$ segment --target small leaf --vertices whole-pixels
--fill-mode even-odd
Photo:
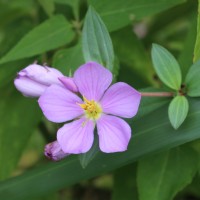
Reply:
[[[192,97],[196,97],[200,96],[200,60],[198,61],[191,66],[186,76],[186,80],[185,80],[187,92],[187,96],[188,95]]]
[[[172,126],[176,129],[180,128],[179,127],[184,121],[185,120],[188,113],[189,108],[189,104],[187,98],[184,96],[176,96],[171,102],[169,106],[168,112],[169,118],[170,121]]]
[[[62,15],[57,15],[44,22],[35,28],[22,38],[17,45],[7,53],[0,61],[0,63],[4,63],[6,62],[15,60],[29,57],[40,54],[66,44],[71,41],[71,40],[73,36],[73,32],[71,29],[70,25]]]
[[[174,149],[150,156],[147,157],[139,161],[138,170],[138,175],[137,179],[138,183],[138,188],[140,200],[172,200],[175,195],[182,189],[191,182],[197,170],[198,165],[197,164],[198,155],[193,149],[186,146],[178,147]]]
[[[93,159],[98,153],[99,151],[100,153],[99,147],[98,136],[96,132],[95,135],[93,145],[89,151],[83,154],[80,154],[79,157],[80,163],[83,168],[86,168],[87,166]]]
[[[153,44],[152,53],[151,51],[152,57],[152,59],[155,70],[162,82],[172,89],[179,90],[179,89],[181,85],[181,73],[179,65],[173,55],[164,48],[159,45],[155,44]]]
[[[83,29],[83,41],[82,39],[83,45],[83,53],[85,61],[96,61],[106,67],[111,71],[113,71],[114,59],[114,53],[111,39],[110,38],[109,34],[106,27],[101,19],[94,9],[90,6],[89,9],[86,15],[85,21]]]

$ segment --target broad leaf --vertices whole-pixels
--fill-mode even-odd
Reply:
[[[200,107],[200,103],[199,99],[192,99],[190,111],[184,124],[176,131],[173,129],[168,121],[167,114],[167,108],[166,106],[154,112],[149,115],[138,120],[133,123],[132,128],[134,134],[127,151],[123,153],[107,154],[100,154],[88,165],[86,169],[82,169],[77,156],[70,156],[61,162],[55,163],[50,163],[39,167],[26,173],[23,175],[0,183],[0,198],[6,200],[20,200],[27,199],[32,196],[33,197],[44,195],[57,190],[76,183],[84,179],[88,179],[110,171],[133,162],[145,155],[163,150],[172,148],[180,145],[200,138],[199,133],[200,129],[199,125],[200,111],[195,108]]]
[[[29,57],[40,54],[66,44],[72,40],[73,36],[73,32],[71,29],[70,25],[62,15],[57,15],[44,22],[35,28],[22,38],[15,47],[12,48],[0,61],[0,63],[4,63],[6,62],[15,60]]]
[[[3,179],[9,176],[15,167],[22,152],[26,146],[29,138],[33,132],[36,126],[40,119],[39,109],[35,106],[37,106],[35,101],[28,100],[24,98],[19,93],[16,95],[17,91],[13,93],[4,94],[6,95],[1,94],[0,105],[0,111],[1,109],[0,116],[1,120],[0,121],[0,128],[1,126],[0,133],[0,179]]]
[[[112,196],[112,200],[135,200],[139,199],[137,197],[136,176],[136,172],[137,172],[136,164],[130,164],[119,169],[114,172],[114,184]]]
[[[157,74],[163,83],[167,85],[169,87],[176,90],[179,90],[181,85],[181,73],[180,68],[178,63],[172,54],[166,50],[166,49],[159,45],[155,44],[153,44],[152,52],[151,52],[153,64],[156,72],[157,72]]]
[[[189,104],[187,98],[184,96],[176,96],[170,103],[168,111],[169,119],[172,125],[175,129],[178,129],[184,121],[186,119],[188,112],[189,108]]]
[[[185,82],[186,86],[186,90],[187,94],[188,95],[192,97],[196,97],[200,96],[200,61],[197,61],[197,62],[193,64],[190,68],[188,73],[187,73]]]
[[[174,149],[145,158],[139,161],[137,178],[138,184],[138,188],[140,200],[172,200],[175,195],[182,189],[191,182],[197,170],[198,155],[195,151],[190,148],[184,146],[182,147],[178,147]]]
[[[113,71],[114,66],[114,55],[112,43],[108,32],[105,25],[99,16],[96,12],[92,7],[89,7],[89,9],[86,15],[86,16],[83,29],[83,41],[82,39],[83,45],[83,53],[85,61],[96,61],[98,62],[107,68],[111,71]]]
[[[125,0],[127,1],[121,0],[110,1],[106,0],[89,0],[89,3],[95,8],[102,18],[108,27],[110,32],[111,31],[116,30],[125,26],[129,24],[134,20],[138,20],[144,18],[145,16],[149,16],[157,13],[167,9],[181,3],[186,2],[183,0]]]

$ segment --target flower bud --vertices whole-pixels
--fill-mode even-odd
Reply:
[[[63,77],[63,74],[59,71],[53,68],[52,68],[45,66],[41,66],[36,64],[32,64],[27,67],[19,72],[17,77],[14,82],[14,83],[16,87],[24,96],[33,97],[38,97],[44,92],[46,88],[52,84],[64,85],[59,81],[58,77]]]
[[[46,157],[54,161],[58,161],[64,158],[69,155],[71,154],[65,153],[63,152],[58,142],[57,141],[53,141],[55,142],[50,143],[45,146],[45,151],[44,153]]]

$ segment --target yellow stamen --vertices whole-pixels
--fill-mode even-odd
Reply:
[[[82,104],[77,103],[85,112],[85,114],[88,119],[92,119],[95,120],[99,118],[101,116],[102,110],[101,106],[96,102],[93,100],[89,100],[85,98],[87,97],[83,97],[84,103]]]

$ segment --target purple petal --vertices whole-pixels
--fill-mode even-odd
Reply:
[[[40,97],[38,101],[41,108],[44,114],[47,119],[53,122],[64,122],[70,120],[71,120],[82,115],[83,113],[83,109],[76,103],[83,103],[81,99],[78,96],[67,89],[57,85],[53,85],[49,87],[45,90],[45,91]]]
[[[129,141],[131,137],[131,129],[129,125],[123,120],[117,117],[113,116],[106,115],[102,115],[102,116],[97,122],[97,129],[99,137],[99,143],[101,151],[106,152],[104,153],[121,152],[127,150],[127,148]]]
[[[73,92],[78,92],[78,89],[75,83],[74,84],[74,79],[70,77],[59,77],[59,79],[63,84],[66,88]]]
[[[14,80],[14,84],[18,91],[20,91],[24,96],[31,97],[38,97],[46,90],[47,86],[43,85],[32,80],[26,77],[20,77],[22,78],[17,78]]]
[[[57,139],[63,151],[67,153],[75,154],[84,153],[88,151],[91,147],[93,143],[94,137],[94,122],[85,118],[81,118],[70,123],[64,125],[63,127],[58,130],[57,135]]]
[[[141,94],[136,90],[127,84],[122,82],[118,82],[120,83],[113,84],[105,93],[101,101],[101,105],[103,109],[103,112],[106,113],[119,116],[121,117],[130,118],[136,115],[136,114],[138,110],[141,98]]]
[[[74,74],[74,80],[77,86],[80,93],[89,100],[93,100],[92,99],[97,101],[100,100],[100,99],[107,88],[108,88],[112,81],[112,76],[111,72],[99,64],[95,62],[88,62],[77,69]]]
[[[43,66],[35,64],[32,64],[27,67],[19,72],[18,75],[19,76],[25,76],[37,82],[48,86],[52,84],[55,84],[62,85],[60,81],[59,82],[58,77],[62,77],[64,76],[61,72],[56,69],[45,66]]]
[[[71,154],[65,153],[63,152],[61,148],[61,147],[57,141],[53,141],[55,142],[50,143],[45,146],[45,151],[44,153],[46,157],[54,161],[58,161],[68,156],[69,155]]]

